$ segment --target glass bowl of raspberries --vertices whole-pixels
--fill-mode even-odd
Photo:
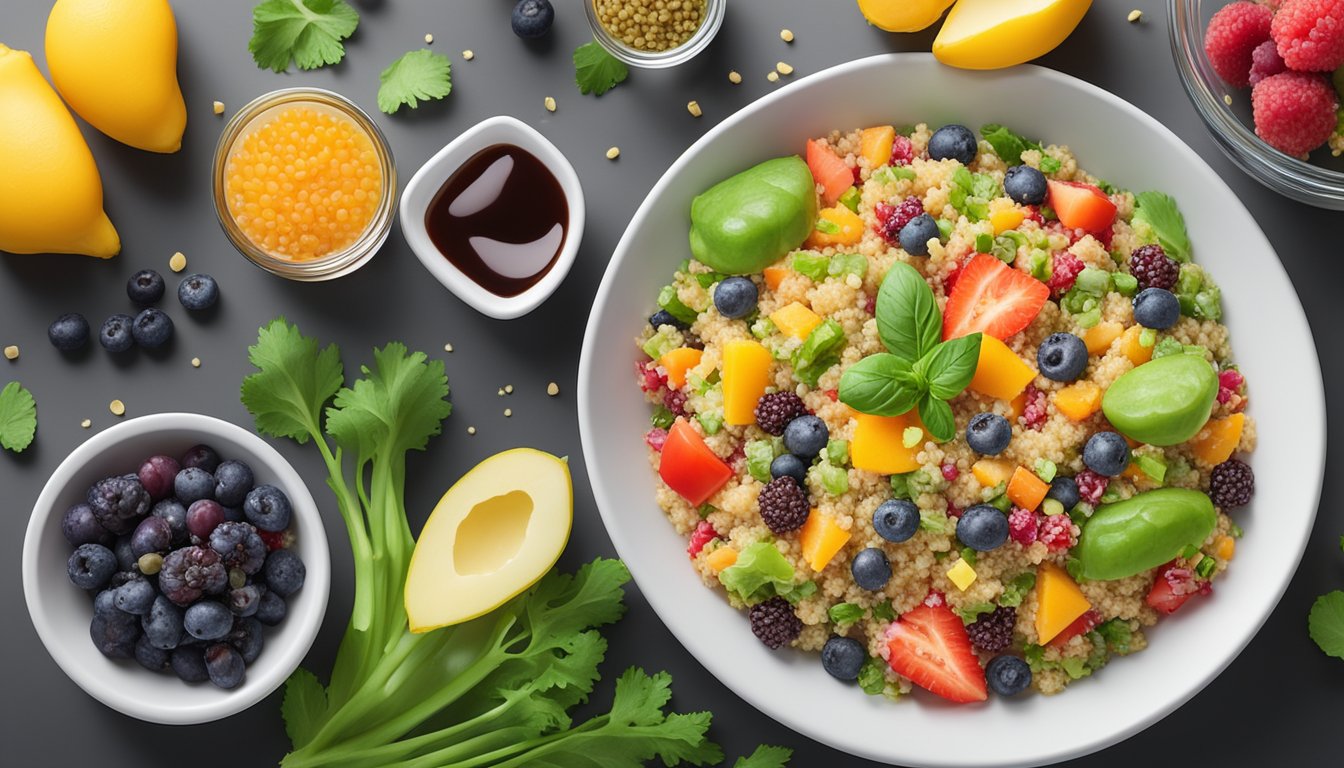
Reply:
[[[295,470],[265,441],[241,427],[200,414],[169,413],[146,416],[117,424],[79,445],[52,473],[34,507],[23,544],[22,573],[26,603],[36,631],[57,665],[92,697],[129,716],[164,724],[192,724],[216,720],[242,711],[269,695],[290,676],[311,647],[325,614],[331,578],[326,534],[315,502]]]
[[[1344,211],[1344,110],[1340,109],[1344,91],[1344,0],[1172,0],[1169,6],[1171,43],[1177,69],[1188,95],[1222,150],[1250,176],[1280,194],[1319,207]]]

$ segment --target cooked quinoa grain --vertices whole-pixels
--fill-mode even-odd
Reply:
[[[653,52],[665,51],[680,46],[690,39],[700,27],[707,9],[707,0],[589,0],[593,3],[599,22],[612,36],[630,48]]]

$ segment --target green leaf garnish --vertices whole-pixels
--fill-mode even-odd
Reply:
[[[448,57],[425,49],[420,49],[404,54],[381,73],[377,101],[380,110],[387,114],[393,114],[404,105],[414,109],[423,101],[437,100],[446,97],[451,91],[451,66]]]
[[[895,356],[911,361],[920,360],[941,340],[941,316],[931,288],[915,268],[902,261],[892,266],[879,288],[875,308],[878,330],[884,344]]]
[[[359,23],[359,13],[344,0],[265,0],[253,9],[253,32],[248,46],[258,67],[284,72],[292,61],[301,69],[309,70],[340,62],[346,53],[342,42],[353,34]]]
[[[572,56],[576,71],[576,81],[581,93],[600,96],[626,79],[629,73],[627,66],[613,56],[595,40],[578,47]]]
[[[1317,598],[1310,611],[1308,618],[1308,629],[1311,638],[1325,654],[1334,657],[1344,659],[1344,591],[1336,590]]]
[[[749,756],[737,760],[732,768],[785,768],[792,754],[792,750],[784,747],[765,745],[761,745]]]
[[[1191,259],[1191,247],[1184,220],[1173,198],[1161,192],[1153,191],[1139,192],[1135,197],[1136,206],[1132,221],[1136,224],[1144,223],[1148,226],[1167,255],[1181,263],[1188,263]]]
[[[10,381],[0,392],[0,446],[18,454],[28,448],[34,437],[37,425],[36,405],[32,393],[16,381]]]

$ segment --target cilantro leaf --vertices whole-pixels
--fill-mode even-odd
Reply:
[[[403,105],[416,109],[420,101],[440,100],[451,92],[451,65],[447,56],[424,49],[407,52],[395,61],[380,74],[380,85],[377,96],[377,102],[380,110],[387,114],[394,114]]]
[[[327,704],[325,689],[312,672],[300,667],[287,679],[281,710],[287,733],[295,749],[301,748],[315,736],[320,727]]]
[[[1188,263],[1191,259],[1191,246],[1187,233],[1184,219],[1172,197],[1161,192],[1147,191],[1136,194],[1136,208],[1132,219],[1136,224],[1143,223],[1148,226],[1167,255],[1181,263]]]
[[[578,47],[572,56],[576,70],[576,82],[582,94],[601,95],[625,80],[630,72],[625,64],[613,56],[595,40]]]
[[[339,350],[334,344],[320,350],[314,338],[304,336],[281,316],[259,330],[257,343],[249,348],[249,360],[259,370],[243,379],[241,394],[242,403],[253,414],[258,432],[276,437],[288,437],[301,444],[321,435],[320,420],[323,405],[341,389],[344,376]]]
[[[738,759],[734,764],[733,768],[785,768],[792,754],[792,750],[788,748],[768,745],[760,745],[750,756]]]
[[[1335,590],[1316,599],[1310,611],[1308,619],[1308,626],[1310,637],[1320,648],[1328,656],[1344,659],[1344,591]]]
[[[35,402],[32,394],[17,381],[10,381],[0,392],[0,446],[15,453],[22,452],[30,445],[34,437],[37,425],[37,418]]]
[[[363,457],[371,457],[380,451],[395,454],[424,449],[430,437],[440,434],[443,420],[451,413],[451,406],[446,400],[449,390],[442,361],[429,361],[423,352],[410,353],[403,344],[393,341],[380,350],[374,350],[374,367],[362,366],[363,378],[337,392],[332,407],[327,410],[327,431],[339,444]]]
[[[253,8],[253,33],[248,47],[259,67],[284,73],[292,59],[300,69],[309,70],[340,62],[346,54],[342,42],[353,34],[359,22],[359,13],[344,0],[266,0]]]

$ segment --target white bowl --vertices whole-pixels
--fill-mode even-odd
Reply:
[[[497,116],[483,121],[464,132],[428,160],[409,181],[401,197],[400,218],[403,234],[409,246],[428,271],[452,293],[479,312],[495,319],[513,319],[531,312],[556,290],[574,263],[584,230],[585,207],[581,185],[573,167],[559,149],[535,129],[510,116]],[[441,187],[462,164],[482,149],[501,143],[514,144],[536,156],[557,179],[567,200],[569,215],[564,242],[555,262],[541,280],[516,296],[503,297],[486,290],[450,262],[433,243],[426,230],[425,217],[430,204]]]
[[[874,760],[920,766],[1020,766],[1045,764],[1081,755],[1118,742],[1160,719],[1198,692],[1238,655],[1275,607],[1298,563],[1315,517],[1324,465],[1324,389],[1311,333],[1293,287],[1251,215],[1212,170],[1171,132],[1124,100],[1071,77],[1032,65],[988,73],[945,68],[927,54],[890,54],[851,62],[804,79],[747,107],[706,134],[671,167],[639,208],[609,264],[588,323],[579,372],[579,420],[588,475],[608,532],[655,611],[694,656],[738,695],[787,726],[828,745]],[[1150,632],[1150,648],[1113,663],[1059,695],[952,708],[921,692],[900,703],[869,696],[829,678],[815,655],[768,651],[718,592],[706,589],[687,562],[684,545],[653,501],[654,481],[641,443],[650,413],[630,373],[638,353],[631,340],[653,309],[656,292],[688,252],[686,214],[693,196],[721,179],[767,158],[801,152],[806,138],[866,125],[921,122],[1002,123],[1030,136],[1072,146],[1084,167],[1128,189],[1159,189],[1175,196],[1186,218],[1196,256],[1221,285],[1235,356],[1247,378],[1260,444],[1254,456],[1259,501],[1233,515],[1246,531],[1229,572],[1216,583],[1214,596],[1164,620]]]
[[[297,667],[314,641],[326,610],[330,581],[330,561],[326,537],[317,505],[296,471],[264,440],[239,426],[207,416],[179,412],[138,417],[105,429],[76,448],[53,472],[34,506],[25,537],[22,559],[23,588],[30,616],[42,642],[59,667],[87,693],[118,712],[150,722],[180,725],[213,721],[245,710],[277,689]],[[304,586],[288,599],[288,615],[278,626],[266,628],[264,649],[247,669],[244,684],[230,692],[207,683],[188,685],[171,674],[154,674],[131,660],[110,660],[95,649],[88,634],[93,602],[88,594],[69,583],[65,564],[72,550],[60,531],[65,509],[84,500],[88,487],[99,479],[136,470],[142,458],[159,453],[178,457],[188,448],[202,442],[215,448],[223,458],[245,461],[253,470],[257,483],[271,483],[282,489],[292,502],[296,552],[307,566]]]

